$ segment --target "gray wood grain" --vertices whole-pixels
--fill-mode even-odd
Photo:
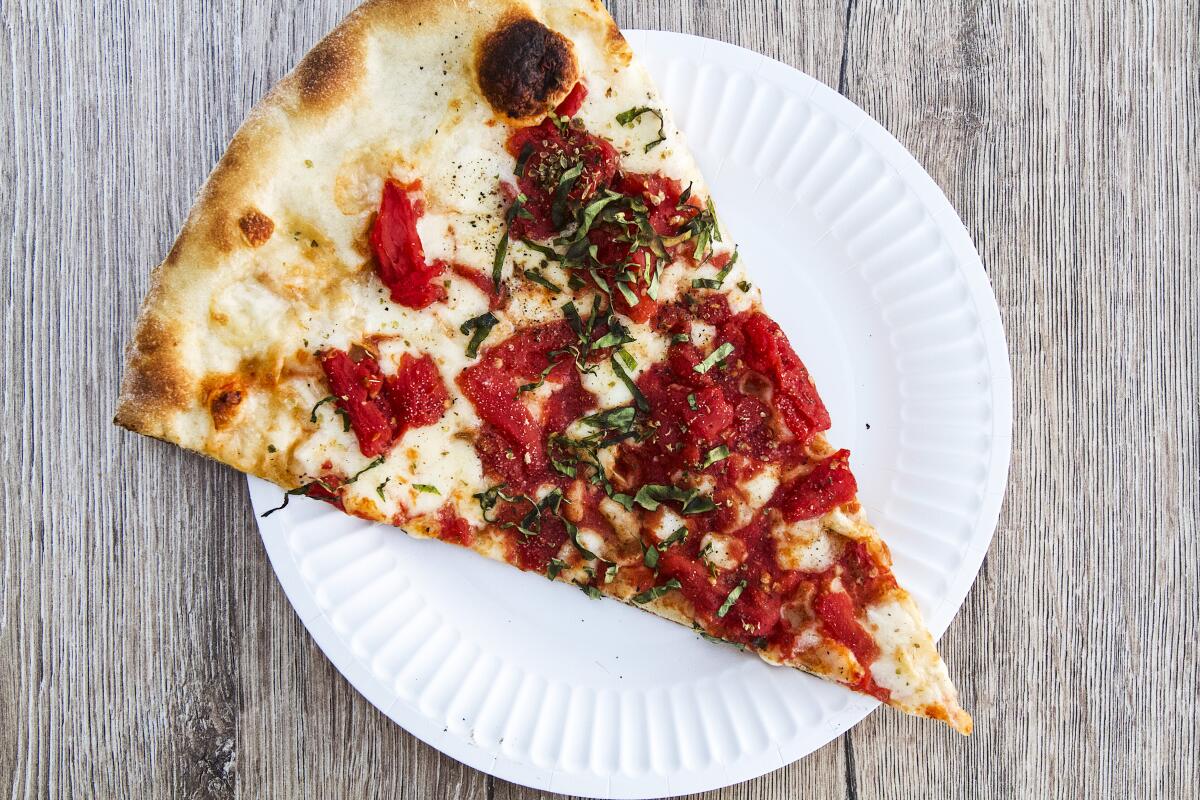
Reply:
[[[1194,796],[1198,785],[1197,674],[1200,343],[1200,162],[1200,10],[1191,2],[1002,2],[998,0],[619,2],[611,6],[621,25],[686,31],[738,43],[795,65],[846,93],[893,132],[943,186],[977,243],[1001,304],[1013,363],[1016,428],[1010,489],[992,552],[942,647],[978,728],[970,740],[895,713],[875,713],[848,735],[788,768],[708,798],[829,798]],[[151,266],[165,253],[199,185],[246,111],[351,4],[350,0],[121,0],[117,2],[6,0],[0,6],[0,243],[9,267],[1,272],[0,503],[0,791],[11,797],[363,797],[521,799],[542,796],[463,767],[409,736],[356,694],[323,657],[287,605],[261,547],[240,475],[110,426],[124,346]]]

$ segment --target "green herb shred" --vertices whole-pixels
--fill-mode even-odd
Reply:
[[[613,371],[630,392],[633,397],[636,408],[643,413],[648,413],[650,409],[648,401],[621,363],[617,355],[623,355],[632,360],[631,356],[622,349],[609,358]]]
[[[519,215],[526,217],[533,216],[523,207],[528,198],[523,194],[518,194],[505,214],[504,225],[494,258],[493,265],[492,279],[494,291],[498,293],[502,277],[503,268],[507,255],[510,238],[511,223]]]
[[[580,553],[585,560],[596,560],[597,556],[586,548],[578,539],[579,531],[576,525],[565,519],[561,519],[572,543]]]
[[[317,402],[312,409],[310,416],[310,422],[314,424],[318,422],[317,412],[320,407],[326,403],[331,402],[336,402],[337,398],[333,395],[329,395]]]
[[[659,559],[659,551],[658,547],[654,545],[644,546],[644,557],[643,562],[646,567],[652,570],[657,570]]]
[[[658,118],[659,124],[658,137],[644,146],[643,152],[647,153],[655,147],[665,141],[665,124],[663,116],[659,110],[646,106],[629,109],[617,115],[615,120],[624,127],[631,127],[635,120],[647,113],[652,114]]]
[[[688,534],[688,529],[684,526],[680,526],[660,543],[658,546],[659,549],[664,551],[671,546],[677,543],[685,540]]]
[[[722,605],[718,610],[717,616],[722,619],[729,611],[740,596],[748,583],[743,578],[729,593]]]
[[[720,289],[731,271],[738,258],[738,252],[735,250],[729,261],[717,274],[715,278],[709,279],[705,278],[693,279],[692,284],[692,288]]]
[[[730,455],[730,449],[725,445],[720,445],[709,450],[699,468],[703,470],[712,465],[726,458]]]
[[[693,368],[695,372],[703,374],[724,360],[727,356],[733,352],[734,348],[733,344],[729,342],[725,342],[718,347],[703,360]]]
[[[463,323],[459,328],[462,334],[471,336],[466,349],[466,355],[471,358],[477,358],[479,347],[489,334],[491,329],[500,322],[492,313],[486,312]]]
[[[544,277],[539,271],[532,269],[526,269],[523,274],[530,281],[546,288],[556,294],[563,290],[558,286]]]
[[[650,602],[659,598],[671,591],[681,589],[681,583],[676,579],[672,578],[664,584],[653,587],[635,595],[631,598],[632,602],[639,604],[644,604]]]

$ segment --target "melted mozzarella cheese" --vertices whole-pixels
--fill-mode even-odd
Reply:
[[[638,516],[620,504],[608,497],[602,497],[599,508],[601,513],[620,536],[625,537],[632,535],[636,535],[640,528],[640,522]]]
[[[661,515],[656,525],[650,530],[650,534],[653,540],[660,543],[669,537],[677,530],[681,527],[685,527],[685,521],[681,516],[665,505],[660,507]]]
[[[840,552],[840,548],[834,538],[825,531],[818,520],[805,520],[794,523],[788,523],[781,520],[772,528],[771,533],[777,544],[777,562],[781,568],[806,572],[822,572],[834,564]]]
[[[600,532],[590,528],[584,527],[579,527],[577,536],[579,543],[586,549],[602,560],[611,561],[615,560],[604,537]]]
[[[780,482],[777,468],[773,466],[767,466],[751,478],[741,483],[739,487],[744,494],[748,505],[755,509],[761,508],[769,502]]]
[[[718,569],[727,570],[732,570],[737,568],[745,558],[746,552],[745,544],[738,537],[709,533],[704,536],[701,541],[700,552],[707,563]]]
[[[868,627],[880,651],[880,655],[870,666],[871,675],[879,685],[889,690],[896,701],[912,706],[937,705],[954,695],[945,666],[937,655],[931,638],[926,631],[911,600],[903,602],[894,599],[867,607],[866,612]]]
[[[647,325],[639,324],[627,324],[635,341],[624,346],[625,351],[635,359],[636,366],[631,369],[622,360],[622,367],[632,380],[636,380],[647,369],[665,359],[670,339]],[[596,395],[598,408],[605,409],[626,405],[633,401],[632,393],[616,373],[610,360],[596,365],[593,371],[581,375],[584,388]]]
[[[696,320],[691,322],[689,331],[691,343],[701,350],[708,350],[713,344],[717,331],[715,326]]]

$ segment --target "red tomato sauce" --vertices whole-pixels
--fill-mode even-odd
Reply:
[[[437,514],[440,528],[439,536],[441,540],[465,546],[469,546],[473,540],[473,536],[471,528],[467,521],[458,514],[451,503],[446,503],[439,509]]]

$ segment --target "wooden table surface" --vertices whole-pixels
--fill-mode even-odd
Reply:
[[[785,61],[839,89],[898,137],[941,185],[971,231],[1000,302],[1013,366],[1016,424],[1009,492],[989,559],[941,646],[977,727],[971,738],[884,710],[797,764],[706,798],[1195,797],[1200,784],[1197,689],[1200,352],[1200,213],[1200,11],[1192,3],[963,0],[618,1],[611,9],[622,26],[679,30],[733,42]],[[228,469],[111,426],[123,352],[151,266],[164,255],[200,183],[250,106],[352,5],[352,0],[3,1],[0,5],[0,246],[6,254],[0,397],[3,542],[0,588],[0,793],[10,797],[277,797],[532,798],[540,795],[462,766],[405,733],[355,692],[315,647],[279,588],[260,542],[243,478]]]

